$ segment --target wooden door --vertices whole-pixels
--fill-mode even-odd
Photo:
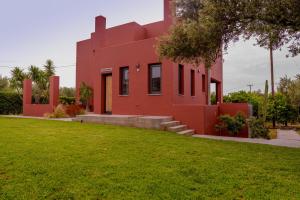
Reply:
[[[108,113],[112,113],[112,77],[113,76],[110,75],[106,76],[105,85],[106,86],[105,89],[105,112]]]

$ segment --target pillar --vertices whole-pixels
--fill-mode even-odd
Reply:
[[[54,109],[59,103],[59,77],[57,76],[52,76],[51,78],[50,76],[50,80],[49,97],[49,103]]]

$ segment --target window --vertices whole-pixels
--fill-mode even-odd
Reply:
[[[179,95],[184,95],[184,67],[183,65],[179,65],[178,70],[178,91]]]
[[[191,96],[195,96],[195,70],[191,70]]]
[[[202,76],[202,92],[206,92],[206,79],[205,81],[206,78],[204,74]]]
[[[129,93],[129,67],[121,67],[120,70],[120,95],[128,95]]]
[[[161,92],[161,64],[153,64],[149,65],[149,94],[160,94]]]

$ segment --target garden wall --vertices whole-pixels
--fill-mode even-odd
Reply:
[[[221,104],[208,106],[204,105],[173,105],[173,112],[172,114],[176,120],[180,121],[184,124],[188,125],[188,127],[194,129],[197,134],[216,135],[220,135],[219,131],[216,131],[215,126],[218,122],[219,116],[227,114],[233,116],[240,112],[243,113],[246,118],[250,117],[251,110],[248,104]],[[247,127],[237,136],[242,137],[248,137],[248,129]],[[221,134],[223,136],[229,136],[229,134],[223,131]]]
[[[23,86],[23,115],[26,116],[33,116],[40,117],[44,116],[45,113],[52,113],[59,102],[59,77],[57,76],[53,76],[51,77],[50,78],[49,99],[49,104],[32,104],[32,81],[30,80],[25,80]]]

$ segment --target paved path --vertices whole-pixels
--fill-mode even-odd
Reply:
[[[295,132],[296,131],[290,130],[278,130],[278,138],[276,139],[271,140],[259,139],[244,138],[224,137],[217,136],[201,135],[194,135],[194,137],[211,139],[229,141],[241,142],[250,143],[265,144],[270,145],[287,147],[296,148],[300,148],[300,135]]]
[[[13,118],[29,119],[37,119],[44,120],[59,121],[63,121],[70,122],[74,119],[72,118],[54,118],[38,117],[23,116],[21,115],[0,115],[0,117]]]

